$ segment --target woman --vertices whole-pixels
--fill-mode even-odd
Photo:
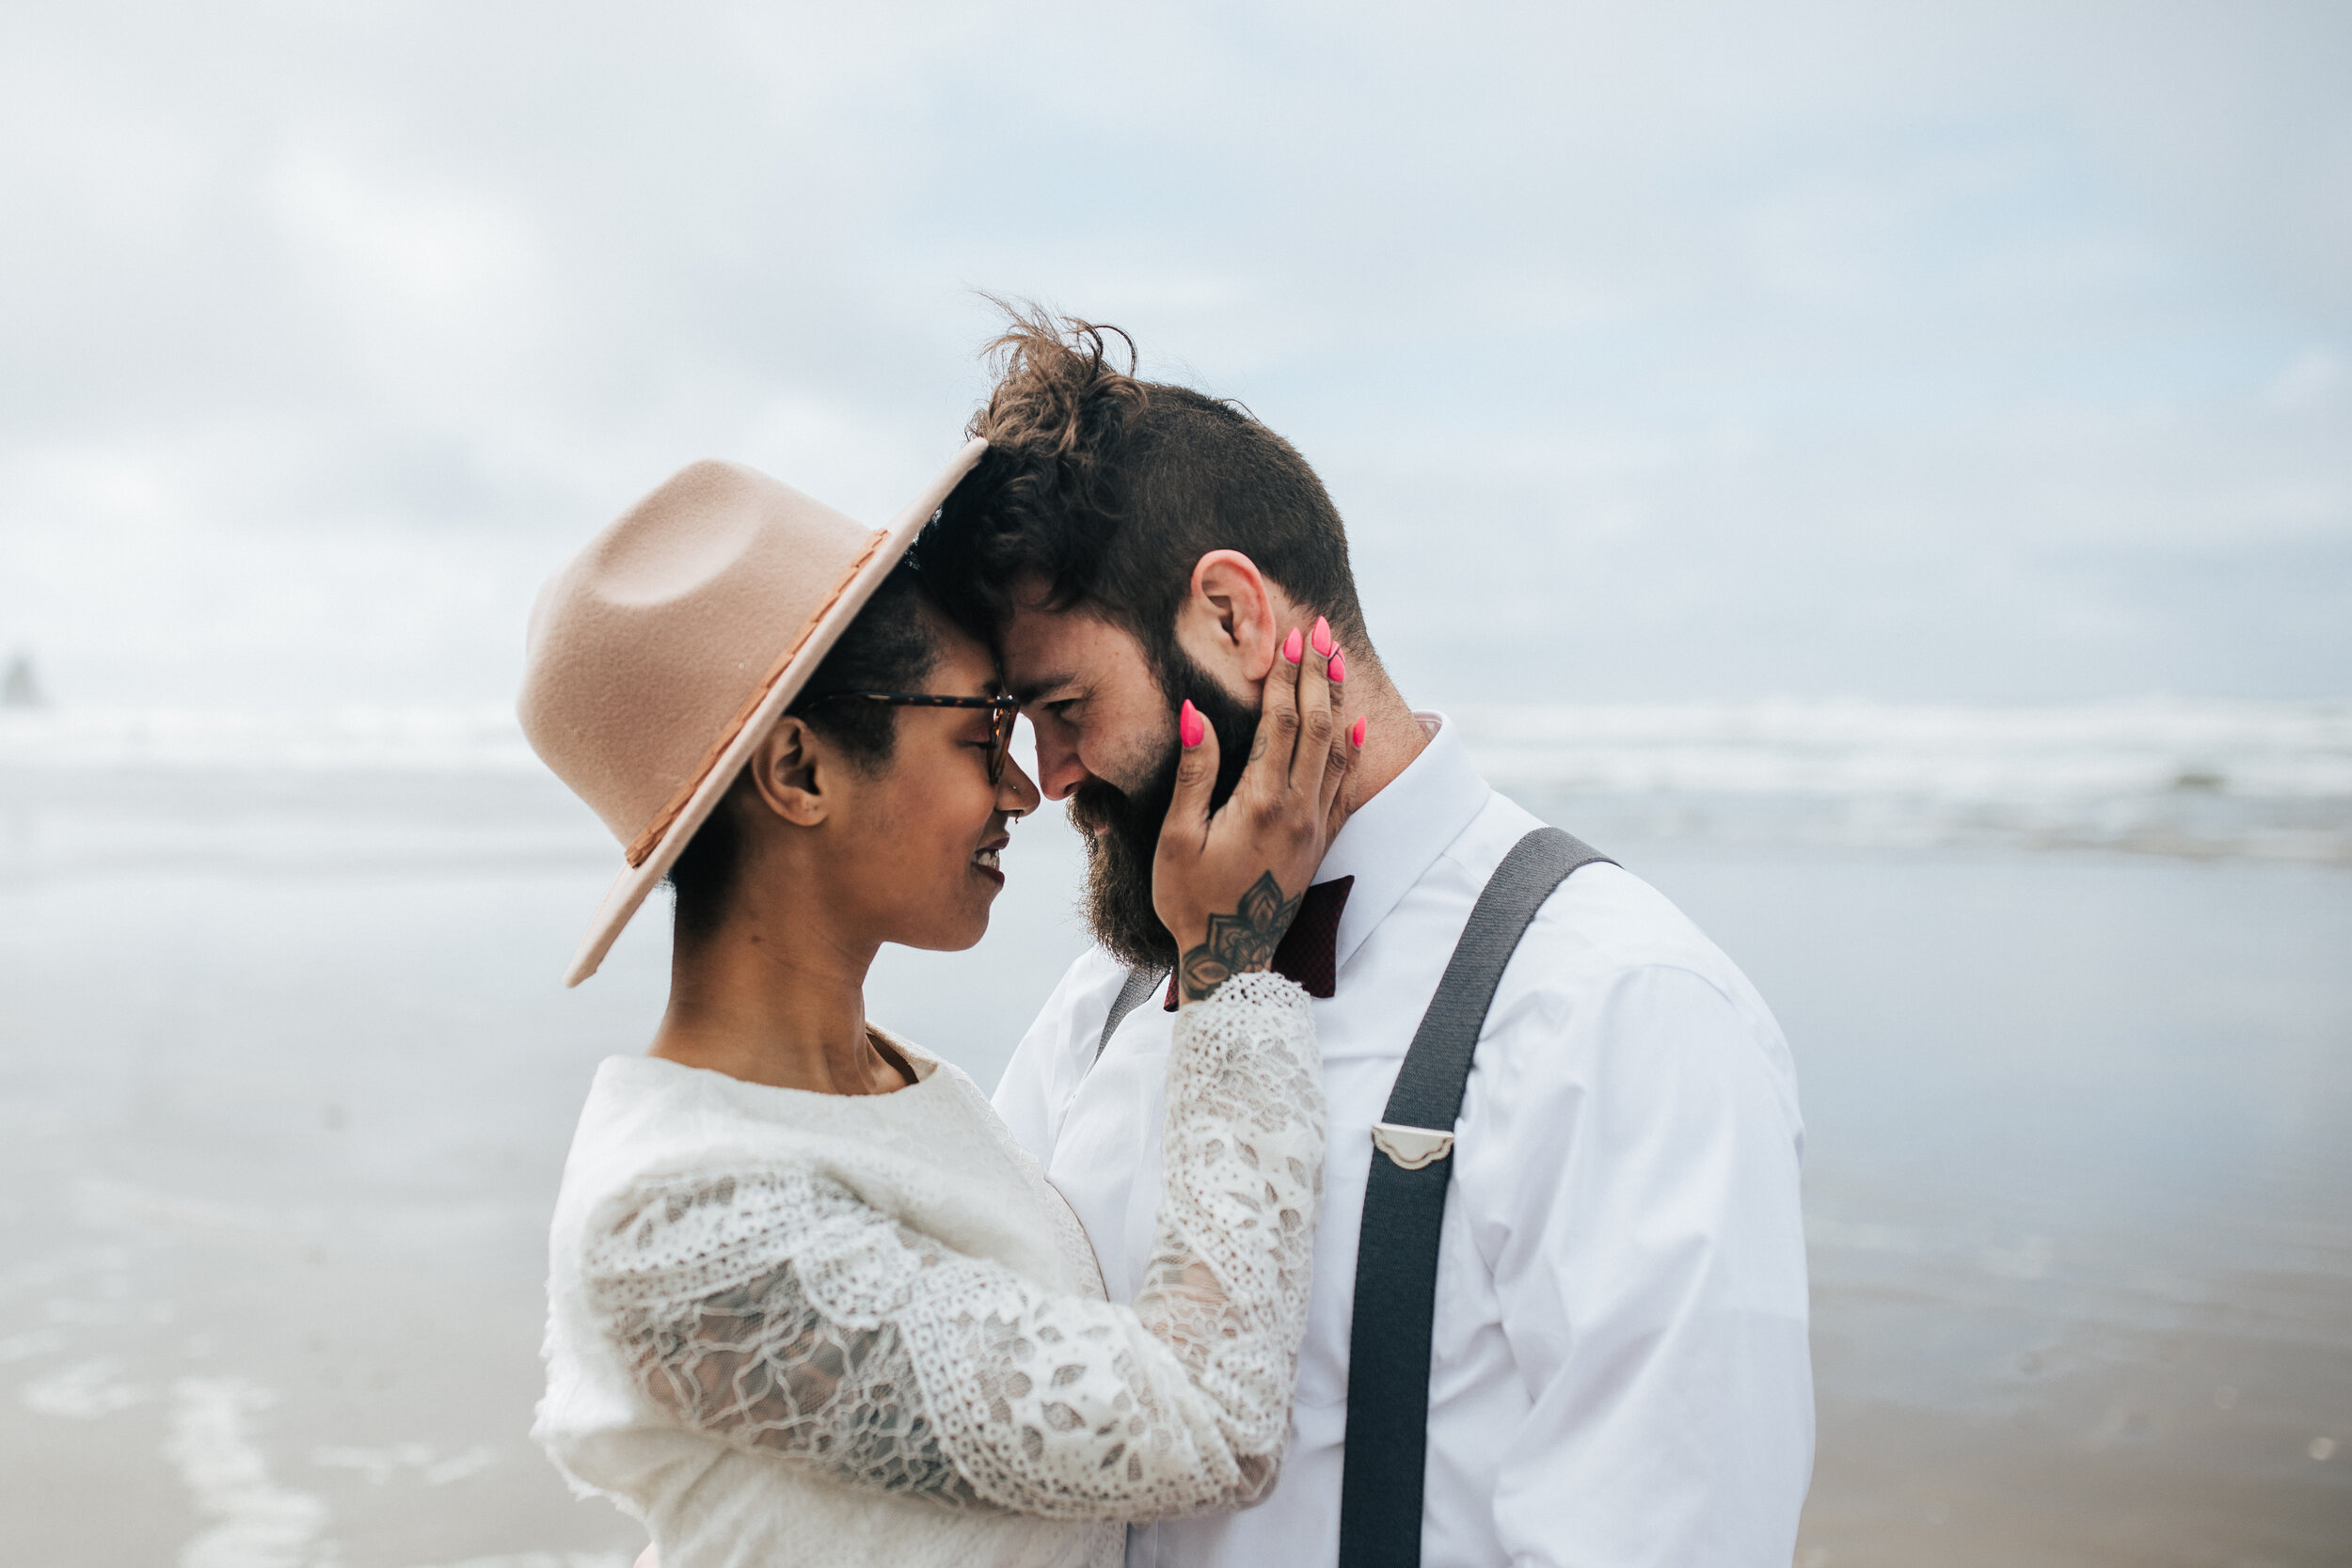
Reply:
[[[902,564],[904,540],[963,470],[953,467],[894,529],[872,535],[760,474],[709,463],[686,470],[595,542],[541,596],[522,710],[532,742],[629,845],[630,860],[573,973],[587,974],[663,869],[676,893],[671,1001],[647,1055],[604,1062],[584,1108],[553,1222],[548,1388],[535,1433],[580,1490],[605,1494],[647,1523],[664,1568],[789,1563],[1112,1564],[1124,1522],[1245,1505],[1263,1496],[1278,1471],[1306,1305],[1324,1138],[1318,1061],[1303,991],[1263,969],[1286,915],[1279,889],[1303,890],[1337,824],[1352,747],[1299,740],[1331,731],[1327,660],[1292,641],[1265,682],[1263,736],[1228,809],[1209,812],[1217,742],[1186,703],[1179,722],[1182,764],[1155,878],[1155,905],[1191,961],[1170,1056],[1165,1187],[1152,1281],[1130,1307],[1107,1304],[1084,1232],[964,1073],[865,1022],[862,982],[881,943],[967,948],[984,933],[1009,826],[1040,799],[1008,751],[1013,715],[985,647],[946,622]]]

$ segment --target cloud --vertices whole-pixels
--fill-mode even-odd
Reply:
[[[2344,357],[2324,347],[2311,346],[2299,351],[2269,385],[2268,401],[2275,409],[2290,413],[2321,408],[2342,394],[2352,375],[2348,374]]]
[[[1954,5],[1152,8],[1077,6],[169,6],[17,5],[0,26],[0,645],[35,645],[65,699],[475,700],[508,689],[535,580],[590,529],[686,459],[719,452],[760,464],[850,511],[884,515],[946,455],[980,391],[981,286],[1037,296],[1129,326],[1152,369],[1238,396],[1316,460],[1349,515],[1376,632],[1417,690],[1446,698],[1485,679],[1496,643],[1597,696],[1797,689],[1947,696],[2081,695],[2154,686],[2291,693],[2352,687],[2352,639],[2282,630],[2249,586],[2222,612],[2180,597],[2152,560],[2228,562],[2233,580],[2332,604],[2352,524],[2352,23],[2340,8]]]

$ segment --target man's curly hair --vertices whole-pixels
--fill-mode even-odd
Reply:
[[[998,300],[1009,325],[982,352],[992,359],[993,390],[967,427],[990,448],[920,537],[914,554],[928,587],[948,614],[984,639],[1002,629],[1021,594],[1041,588],[1044,609],[1089,609],[1136,634],[1156,659],[1166,687],[1177,610],[1189,593],[1192,569],[1201,556],[1219,547],[1239,550],[1297,603],[1326,616],[1352,652],[1370,656],[1342,521],[1315,472],[1296,451],[1236,403],[1136,376],[1134,341],[1120,328]]]

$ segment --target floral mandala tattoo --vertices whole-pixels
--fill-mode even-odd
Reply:
[[[1270,968],[1275,949],[1302,905],[1305,891],[1286,900],[1270,869],[1244,894],[1234,913],[1209,916],[1206,942],[1182,955],[1177,971],[1184,999],[1193,1001],[1204,1000],[1232,974]]]

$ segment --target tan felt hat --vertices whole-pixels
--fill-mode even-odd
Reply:
[[[623,846],[627,863],[601,903],[564,979],[568,988],[595,974],[613,941],[715,806],[762,738],[958,483],[987,449],[974,439],[886,530],[874,531],[764,474],[733,463],[703,460],[681,470],[600,533],[542,588],[531,618],[518,717],[535,752],[602,819]]]

